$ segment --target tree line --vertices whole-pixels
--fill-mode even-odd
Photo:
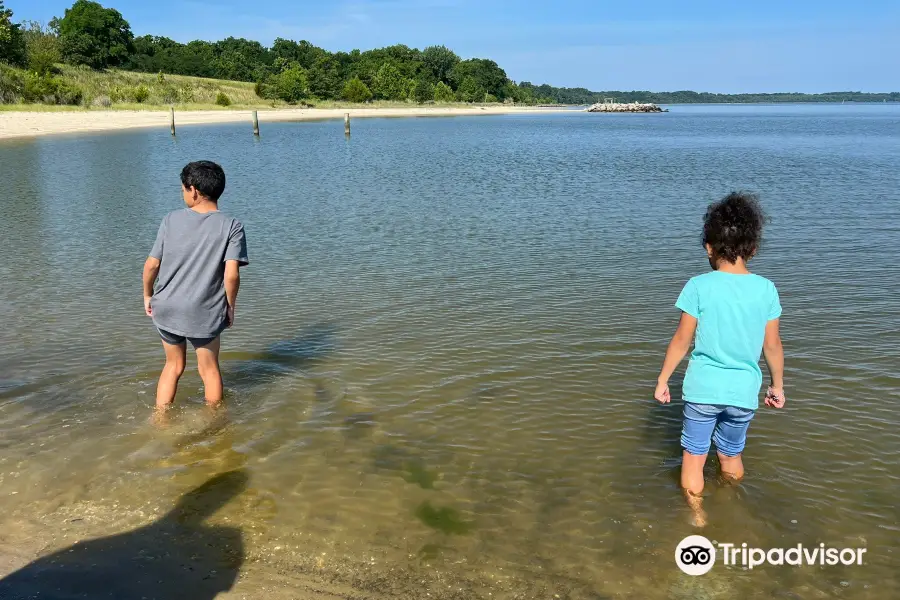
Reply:
[[[495,61],[483,58],[463,59],[447,47],[438,45],[419,50],[401,44],[367,51],[331,52],[307,42],[277,38],[269,48],[256,41],[232,37],[214,42],[198,40],[183,44],[162,36],[134,36],[129,24],[119,12],[91,0],[77,0],[65,13],[45,26],[35,23],[16,24],[0,0],[0,61],[27,68],[31,78],[52,88],[54,63],[62,62],[98,69],[119,68],[127,70],[213,78],[256,83],[256,94],[262,98],[297,103],[315,99],[365,102],[373,99],[418,102],[511,102],[523,104],[589,104],[611,98],[619,102],[688,103],[840,101],[900,101],[900,93],[882,94],[839,92],[824,94],[717,94],[688,91],[664,92],[634,91],[591,91],[585,88],[566,88],[512,81]]]

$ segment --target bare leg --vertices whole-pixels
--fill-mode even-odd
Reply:
[[[744,468],[742,462],[741,454],[733,457],[728,457],[718,452],[717,454],[720,464],[722,477],[727,481],[734,483],[740,482],[744,475]]]
[[[162,342],[165,351],[166,359],[166,363],[161,373],[158,383],[157,389],[156,406],[158,410],[165,410],[173,403],[176,394],[178,382],[185,369],[186,353],[186,346],[184,343],[177,345],[173,345]]]
[[[198,370],[204,385],[204,391],[207,404],[212,407],[218,406],[221,402],[223,397],[223,384],[218,361],[220,346],[220,338],[217,338],[205,346],[200,347],[196,349],[198,364]]]
[[[704,486],[703,469],[707,455],[693,455],[684,450],[683,454],[681,478],[681,483],[687,502],[693,513],[693,524],[698,527],[705,527],[708,517],[702,507],[702,494]]]

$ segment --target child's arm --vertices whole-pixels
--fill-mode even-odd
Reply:
[[[763,351],[766,363],[771,376],[771,385],[768,390],[765,400],[765,405],[781,409],[785,403],[783,388],[784,354],[780,334],[779,319],[772,319],[766,324],[765,337],[763,347]]]
[[[679,364],[688,353],[697,325],[697,319],[683,311],[677,329],[668,347],[654,395],[656,400],[664,404],[671,401],[668,383],[669,379]]]
[[[239,260],[228,260],[225,264],[225,269],[224,282],[228,307],[228,327],[233,326],[235,317],[235,309],[237,297],[240,287]]]
[[[151,299],[154,291],[154,286],[159,272],[161,261],[157,258],[150,256],[145,262],[143,270],[143,290],[144,306],[146,315],[152,317]]]

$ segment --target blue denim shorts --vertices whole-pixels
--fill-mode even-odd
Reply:
[[[683,412],[683,426],[681,440],[682,447],[691,455],[703,455],[709,452],[711,438],[720,454],[731,457],[739,455],[744,449],[749,425],[756,411],[732,406],[704,404],[685,402]]]

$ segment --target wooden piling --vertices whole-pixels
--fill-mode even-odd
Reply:
[[[173,137],[176,135],[175,120],[175,116],[174,107],[171,107],[170,110],[171,119],[170,122],[170,128],[171,134]]]
[[[349,113],[345,113],[345,118],[344,122],[345,128],[345,135],[349,136],[351,132],[350,127],[350,115]]]
[[[253,133],[255,136],[259,136],[259,130],[258,115],[256,110],[255,109],[252,113],[253,129]]]

